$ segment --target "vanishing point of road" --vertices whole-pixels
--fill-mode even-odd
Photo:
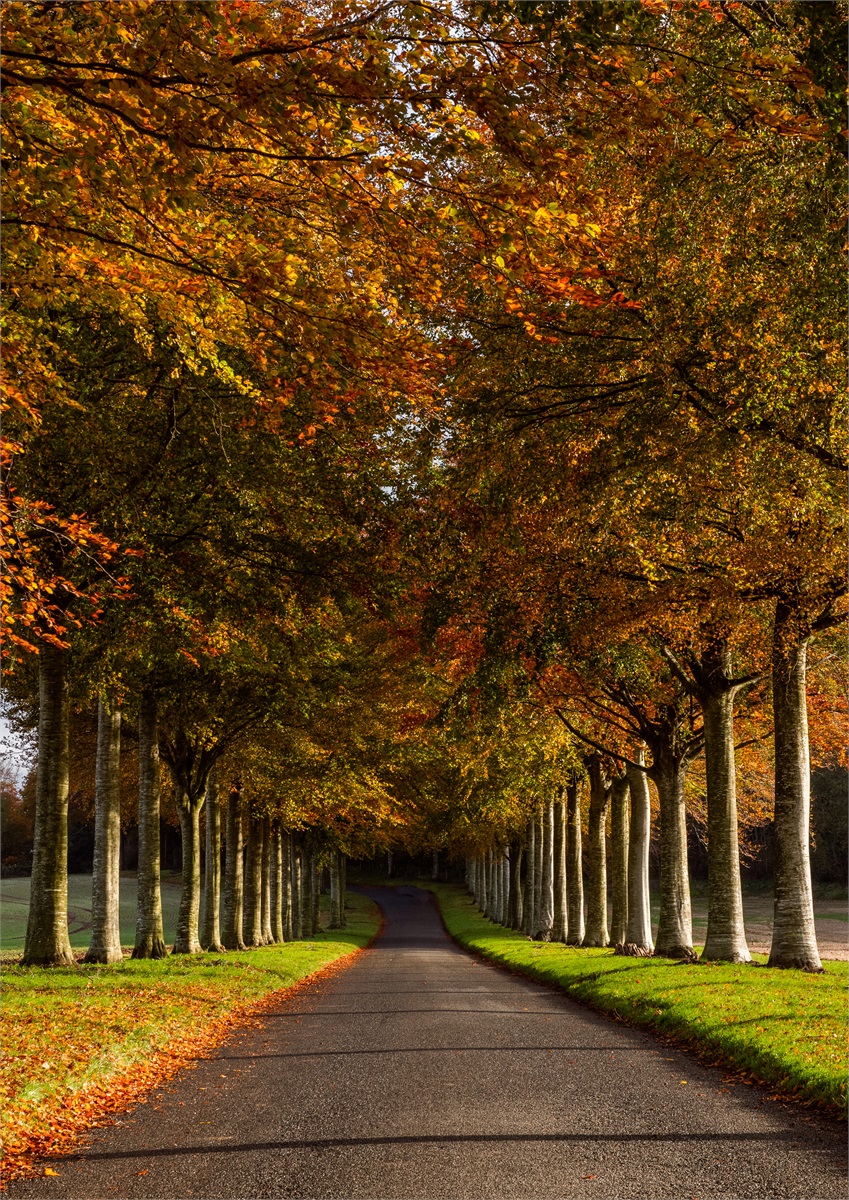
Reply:
[[[350,1200],[451,1200],[524,1197],[671,1200],[726,1198],[830,1200],[847,1196],[845,1126],[769,1100],[763,1090],[724,1082],[722,1073],[646,1035],[594,1014],[553,990],[479,961],[448,940],[429,894],[414,888],[364,889],[381,905],[387,922],[380,938],[348,967],[281,1000],[278,1007],[156,1093],[115,1126],[94,1132],[77,1157],[53,1162],[59,1176],[17,1181],[8,1188],[11,1197],[112,1198],[342,1198]]]

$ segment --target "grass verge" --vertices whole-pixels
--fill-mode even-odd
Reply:
[[[234,953],[170,956],[160,961],[125,961],[114,966],[80,965],[69,968],[4,967],[4,1060],[0,1077],[0,1103],[3,1109],[4,1176],[7,1180],[27,1171],[35,1158],[69,1151],[81,1131],[136,1101],[183,1066],[208,1052],[238,1025],[248,1022],[280,998],[279,994],[365,947],[379,930],[377,906],[363,896],[349,892],[346,908],[347,928],[323,932],[313,939]]]
[[[791,1097],[845,1117],[847,1101],[846,1031],[847,1027],[847,962],[827,962],[824,975],[732,964],[682,964],[666,959],[632,959],[614,956],[612,949],[575,948],[553,943],[535,943],[482,917],[466,893],[456,885],[420,884],[435,893],[448,933],[465,947],[521,973],[563,988],[570,996],[627,1023],[647,1028],[689,1047],[748,1080],[773,1088],[779,1097]]]

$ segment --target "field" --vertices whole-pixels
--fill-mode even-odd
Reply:
[[[0,882],[0,949],[7,951],[23,949],[29,902],[30,878],[9,878]],[[88,947],[91,935],[91,874],[86,874],[69,875],[68,887],[69,931],[72,948],[80,950]],[[123,945],[133,947],[135,936],[137,881],[135,872],[122,872],[120,882],[121,941]],[[180,893],[180,872],[163,872],[161,886],[165,940],[170,944],[174,940]]]

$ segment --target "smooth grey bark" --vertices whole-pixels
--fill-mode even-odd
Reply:
[[[337,929],[342,927],[341,910],[340,875],[339,850],[332,850],[330,864],[330,904],[329,929]]]
[[[519,932],[523,925],[523,889],[522,870],[523,850],[519,842],[514,842],[511,848],[510,863],[511,878],[510,883],[510,927]]]
[[[226,823],[225,870],[222,939],[223,944],[227,949],[244,950],[243,930],[244,916],[244,872],[242,795],[240,786],[236,785],[229,788]]]
[[[341,927],[345,929],[347,922],[345,910],[346,908],[347,886],[347,857],[344,852],[340,851],[339,858],[340,894],[340,915]]]
[[[301,846],[300,857],[300,902],[301,934],[304,939],[314,936],[313,915],[310,880],[311,870],[311,856],[309,851]]]
[[[274,820],[270,825],[271,863],[270,868],[271,890],[271,928],[272,942],[276,944],[285,942],[284,901],[285,886],[284,869],[283,837],[278,820]]]
[[[141,697],[138,723],[139,747],[137,908],[136,936],[132,957],[136,959],[158,959],[168,954],[164,939],[161,896],[160,843],[160,768],[157,705],[152,693],[146,690]]]
[[[590,798],[588,815],[586,921],[583,945],[601,947],[608,945],[606,847],[606,824],[610,795],[610,787],[599,755],[590,755],[588,761],[590,784]]]
[[[723,689],[705,695],[702,704],[704,726],[708,819],[708,925],[702,958],[707,961],[747,962],[751,960],[745,933],[740,875],[733,717],[733,690]]]
[[[274,940],[271,911],[272,889],[272,849],[271,826],[270,818],[266,816],[262,819],[261,828],[262,844],[261,867],[261,928],[263,941],[265,945],[273,944]]]
[[[283,940],[288,942],[294,939],[292,896],[292,836],[286,831],[281,830],[282,873],[282,908]]]
[[[84,962],[109,964],[122,961],[119,896],[120,846],[120,747],[121,709],[112,693],[99,700],[95,780],[95,829],[92,886],[92,936]]]
[[[482,910],[484,917],[492,918],[492,850],[486,852],[484,859],[484,897]]]
[[[291,844],[291,885],[292,907],[292,940],[300,940],[303,936],[302,901],[303,888],[302,869],[302,862],[300,850],[293,838]]]
[[[619,949],[624,947],[628,925],[628,864],[630,816],[629,811],[629,795],[630,787],[627,775],[616,775],[611,782],[610,805],[610,871],[611,889],[610,942]]]
[[[433,881],[438,881],[439,877],[439,852],[436,848],[432,853],[432,872],[431,877]]]
[[[310,857],[310,897],[312,905],[312,921],[313,937],[321,932],[320,907],[321,879],[321,871],[318,852],[312,851]]]
[[[636,766],[629,764],[625,769],[630,796],[630,815],[627,876],[628,896],[627,924],[622,953],[630,956],[647,957],[654,953],[651,924],[649,873],[649,854],[651,830],[650,796],[645,770],[641,769],[644,763],[644,751],[641,746],[635,752]],[[668,852],[661,833],[661,859]]]
[[[673,755],[671,748],[656,742],[653,747],[653,762],[651,776],[657,788],[660,808],[660,891],[659,916],[655,955],[688,960],[695,958],[692,942],[692,921],[689,879],[685,795],[684,790],[688,758]]]
[[[567,848],[565,803],[562,790],[553,806],[553,919],[551,940],[563,943],[567,942],[568,924],[567,883],[567,867],[566,854]]]
[[[467,891],[474,897],[476,890],[476,881],[475,877],[476,869],[476,860],[472,857],[466,858],[466,872],[465,879]]]
[[[527,825],[525,859],[526,865],[524,894],[523,899],[523,911],[522,930],[527,936],[531,937],[534,930],[535,920],[535,907],[536,885],[535,873],[536,863],[536,822],[532,818]]]
[[[584,917],[581,830],[581,780],[576,780],[566,786],[567,862],[567,945],[582,945],[584,937]]]
[[[545,846],[544,819],[540,810],[535,818],[535,831],[534,846],[535,864],[534,881],[535,885],[534,896],[534,923],[532,936],[535,941],[541,926],[543,903],[544,853]]]
[[[200,888],[201,875],[200,864],[200,809],[203,801],[193,803],[189,797],[179,789],[179,781],[175,779],[182,839],[182,861],[181,894],[174,948],[174,954],[195,954],[201,951],[199,936]]]
[[[507,847],[502,858],[502,919],[501,923],[508,928],[510,924],[510,910],[511,898],[510,883],[511,879],[510,866],[510,848]]]
[[[23,959],[23,965],[72,965],[75,961],[70,944],[68,928],[68,766],[69,710],[67,678],[67,652],[43,642],[39,655],[39,713],[35,819],[31,895]]]
[[[751,960],[744,927],[739,857],[733,710],[734,698],[738,691],[755,681],[755,675],[734,679],[731,673],[731,655],[725,636],[715,635],[699,659],[691,654],[686,659],[689,676],[667,648],[664,654],[674,673],[687,690],[698,699],[702,711],[707,801],[708,845],[708,918],[706,938],[702,958],[707,961],[747,962]]]
[[[208,776],[205,803],[205,831],[206,835],[202,916],[200,936],[201,946],[206,950],[218,952],[223,949],[220,926],[221,878],[221,811],[219,801],[219,790],[214,767]]]
[[[258,947],[264,944],[262,925],[262,819],[249,812],[247,824],[245,864],[244,871],[245,893],[243,939],[246,947]]]
[[[768,965],[817,972],[823,971],[815,932],[810,864],[810,765],[807,710],[806,675],[808,637],[796,627],[795,614],[790,606],[779,602],[775,616],[772,659],[775,756],[775,808],[774,819],[776,859],[774,877],[774,924]]]
[[[391,851],[387,851],[387,875],[390,879],[393,875],[393,855]]]
[[[495,923],[499,925],[504,925],[504,857],[499,850],[493,854],[493,864],[495,891]]]
[[[180,819],[183,849],[182,887],[174,951],[178,953],[196,953],[200,951],[199,922],[201,883],[200,862],[200,812],[204,805],[208,778],[220,752],[220,748],[207,744],[203,735],[178,723],[170,730],[160,730],[160,753],[167,763],[173,782]]]
[[[540,907],[536,922],[535,940],[551,941],[554,915],[554,806],[550,800],[543,806],[541,819],[542,831],[541,875],[540,888]]]

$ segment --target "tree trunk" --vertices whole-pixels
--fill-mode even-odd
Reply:
[[[653,752],[652,777],[658,790],[660,813],[660,895],[659,916],[655,954],[659,956],[688,960],[695,959],[692,943],[692,924],[688,860],[685,791],[686,762],[676,762],[671,752],[658,745]]]
[[[205,809],[206,854],[204,868],[203,918],[201,925],[200,941],[203,948],[217,953],[223,949],[220,928],[221,857],[221,811],[219,803],[219,790],[214,767],[207,781]]]
[[[523,896],[522,865],[523,851],[517,840],[511,847],[510,866],[511,873],[510,890],[511,907],[510,916],[510,927],[519,932],[523,925]]]
[[[243,937],[244,889],[242,813],[242,798],[240,788],[232,787],[228,796],[226,832],[224,901],[222,941],[226,948],[234,950],[245,950]]]
[[[340,850],[340,917],[342,929],[347,925],[346,911],[347,885],[347,857],[345,853]]]
[[[263,944],[268,945],[273,944],[274,940],[271,909],[272,895],[272,843],[270,818],[266,816],[261,822],[262,845],[261,874],[261,925]]]
[[[508,928],[510,924],[510,912],[511,896],[510,883],[511,879],[510,866],[510,848],[507,847],[502,858],[502,917],[501,924]]]
[[[531,819],[527,826],[525,859],[526,863],[526,875],[523,902],[523,914],[522,931],[531,938],[535,928],[536,866],[536,825],[535,820]]]
[[[137,959],[156,959],[164,957],[167,953],[164,937],[161,896],[160,855],[160,772],[157,713],[156,703],[151,693],[145,691],[141,698],[138,727],[139,739],[138,863],[137,872],[137,919],[135,943],[132,958]]]
[[[283,941],[288,942],[293,940],[292,877],[292,836],[286,831],[280,830],[282,861],[282,933]]]
[[[502,855],[497,849],[493,854],[493,920],[499,924],[503,924],[502,916],[503,910],[503,886]]]
[[[302,892],[303,886],[301,853],[293,837],[291,843],[291,885],[292,907],[292,940],[300,940],[304,935],[304,929],[302,913]]]
[[[774,924],[768,965],[817,972],[823,971],[815,932],[809,852],[810,834],[810,768],[806,692],[807,640],[793,635],[791,610],[779,603],[775,619],[773,657],[773,696],[775,755],[775,823]]]
[[[532,937],[536,940],[541,927],[543,916],[544,857],[545,844],[544,818],[541,810],[535,819],[535,840],[534,844],[535,856],[534,927]]]
[[[607,914],[606,831],[606,822],[610,796],[610,788],[598,756],[592,756],[589,763],[590,783],[590,797],[588,831],[587,916],[583,945],[601,947],[609,945]]]
[[[310,855],[310,896],[312,907],[312,936],[316,936],[321,932],[320,903],[321,870],[318,861],[318,853],[314,850]]]
[[[433,881],[438,881],[439,877],[439,850],[433,850],[432,855],[432,873],[431,877]]]
[[[121,711],[113,696],[109,695],[99,701],[95,783],[95,836],[92,887],[92,932],[91,941],[84,962],[111,964],[122,960],[119,895],[120,849],[120,743]]]
[[[630,823],[628,849],[628,915],[626,932],[622,953],[630,956],[643,957],[651,956],[654,951],[652,938],[649,879],[649,854],[651,830],[651,814],[649,790],[645,770],[629,766],[626,771],[630,794]],[[636,751],[636,761],[641,765],[644,761],[644,752],[641,748]],[[664,855],[663,836],[661,832],[661,859]]]
[[[554,916],[554,804],[549,801],[543,807],[541,820],[542,831],[541,878],[540,892],[540,908],[537,914],[535,940],[551,941]]]
[[[271,824],[270,834],[271,848],[271,930],[273,943],[278,944],[287,940],[285,934],[284,906],[285,883],[283,837],[278,820],[274,820]]]
[[[744,926],[739,860],[733,715],[733,692],[728,689],[703,693],[702,701],[704,732],[708,819],[708,926],[702,958],[707,961],[750,962]]]
[[[611,893],[610,941],[618,950],[625,946],[628,923],[628,859],[629,837],[629,782],[626,775],[614,777],[611,786],[611,850],[610,859]]]
[[[577,781],[566,786],[567,856],[567,943],[571,945],[582,945],[584,936],[583,887],[581,833],[581,782]]]
[[[243,937],[246,947],[259,947],[264,944],[262,926],[262,820],[249,812],[247,824],[245,867],[245,898]]]
[[[338,850],[334,850],[331,855],[330,870],[330,908],[329,929],[338,929],[342,927],[341,914],[340,873],[340,866],[339,861],[340,855]]]
[[[554,803],[553,811],[553,920],[551,940],[562,943],[567,942],[568,924],[567,886],[567,871],[566,852],[567,848],[565,804],[562,791]]]
[[[312,875],[312,854],[305,850],[301,850],[301,937],[315,937],[315,926],[313,918],[313,906],[311,882],[308,877]]]
[[[44,643],[39,654],[39,717],[35,823],[30,905],[23,960],[24,965],[69,965],[75,962],[69,939],[67,906],[68,886],[67,862],[68,850],[68,764],[69,708],[67,689],[67,652]]]
[[[195,954],[201,951],[198,929],[200,902],[200,811],[203,801],[198,802],[177,790],[182,840],[182,865],[181,894],[174,950],[174,954]]]

